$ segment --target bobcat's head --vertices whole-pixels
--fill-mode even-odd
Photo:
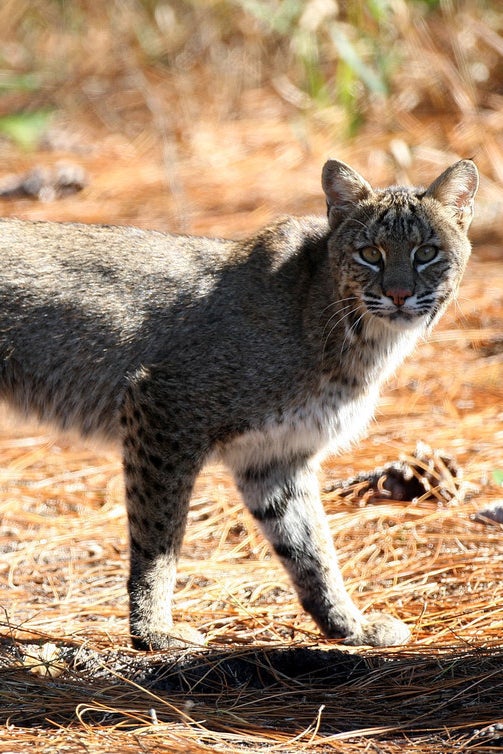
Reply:
[[[426,190],[397,187],[375,190],[354,170],[342,162],[329,159],[323,168],[322,183],[326,195],[331,232],[329,247],[333,273],[338,278],[337,287],[345,300],[341,303],[347,307],[347,322],[362,327],[376,322],[375,318],[390,328],[401,330],[430,327],[457,292],[470,252],[467,231],[473,215],[473,201],[478,185],[478,172],[472,160],[461,160],[442,173]]]

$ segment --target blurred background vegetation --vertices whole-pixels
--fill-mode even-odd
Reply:
[[[104,3],[87,0],[4,0],[0,9],[0,144],[5,171],[30,164],[26,153],[45,151],[45,160],[76,153],[95,177],[113,171],[107,190],[91,181],[78,214],[85,219],[98,219],[102,200],[117,200],[129,190],[129,203],[109,207],[114,219],[193,230],[240,231],[239,213],[257,211],[256,222],[267,219],[268,207],[288,211],[319,210],[319,165],[330,152],[353,162],[378,182],[428,179],[456,157],[475,157],[484,176],[479,226],[496,233],[503,201],[503,9],[499,0],[171,0],[114,0]],[[164,207],[156,206],[155,190],[164,194]],[[221,216],[223,221],[210,224],[202,216]],[[94,211],[89,204],[93,190],[98,190]],[[22,204],[20,212],[29,215],[38,212]]]

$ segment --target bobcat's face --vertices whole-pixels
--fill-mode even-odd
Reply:
[[[464,233],[453,224],[442,207],[436,207],[416,194],[405,190],[393,190],[377,194],[370,200],[361,204],[353,215],[340,225],[331,239],[332,254],[337,268],[343,274],[342,286],[349,305],[352,299],[364,326],[374,317],[393,329],[403,330],[430,327],[457,291],[470,251],[470,246]]]
[[[432,325],[455,295],[470,254],[467,232],[473,213],[473,201],[478,185],[478,171],[471,160],[462,160],[447,169],[425,190],[392,187],[384,190],[375,190],[352,168],[336,160],[329,160],[324,166],[322,180],[327,201],[329,222],[332,232],[329,242],[329,248],[339,311],[347,332],[370,326],[373,330],[380,323],[394,330],[423,329]]]

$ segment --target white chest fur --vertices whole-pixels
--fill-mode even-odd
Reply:
[[[347,447],[364,433],[373,415],[378,396],[377,385],[364,393],[350,395],[339,388],[327,386],[325,390],[296,407],[285,411],[281,414],[266,421],[262,429],[252,430],[237,437],[222,450],[221,457],[231,469],[237,469],[268,464],[273,459],[316,456],[322,457]]]
[[[329,454],[345,449],[362,436],[373,416],[382,381],[392,374],[396,368],[413,349],[424,328],[423,323],[406,332],[394,331],[378,322],[376,326],[368,328],[367,335],[372,338],[373,345],[366,348],[361,343],[359,349],[348,356],[347,375],[356,379],[357,387],[350,387],[343,381],[337,379],[322,381],[315,392],[292,407],[270,416],[260,429],[251,430],[235,438],[221,450],[220,456],[230,468],[236,470],[254,466],[268,465],[272,460],[289,459],[296,457],[316,457],[320,459]],[[359,384],[362,379],[362,373],[366,374],[366,388]]]

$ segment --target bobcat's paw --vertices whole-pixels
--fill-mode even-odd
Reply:
[[[165,633],[157,632],[149,632],[141,636],[133,636],[132,641],[134,648],[142,650],[153,650],[184,649],[192,647],[201,647],[205,645],[205,638],[199,631],[188,624],[184,623],[177,623]]]
[[[389,615],[380,613],[372,613],[363,616],[361,624],[356,631],[346,637],[344,643],[355,646],[366,645],[378,647],[393,646],[404,644],[410,639],[411,634],[409,628],[401,621]]]

